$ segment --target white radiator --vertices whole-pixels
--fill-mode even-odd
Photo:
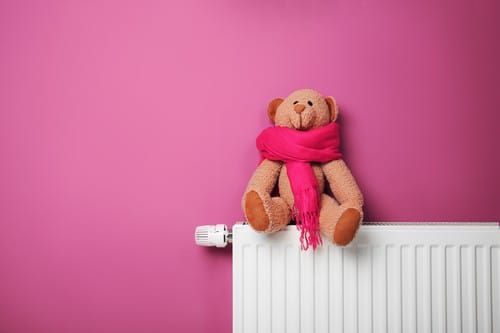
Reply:
[[[411,332],[456,333],[463,332],[484,333],[500,333],[500,231],[498,224],[400,225],[362,225],[354,242],[345,248],[336,247],[324,239],[324,245],[315,251],[300,251],[298,230],[293,225],[271,236],[254,232],[248,225],[237,224],[233,228],[233,333],[297,332],[310,333],[360,333],[369,332],[392,333]]]

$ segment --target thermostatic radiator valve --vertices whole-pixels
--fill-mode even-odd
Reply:
[[[232,234],[230,230],[228,230],[227,226],[223,224],[218,224],[216,225],[208,225],[200,226],[196,227],[195,234],[195,243],[200,246],[212,247],[214,246],[220,248],[224,247],[232,241]]]

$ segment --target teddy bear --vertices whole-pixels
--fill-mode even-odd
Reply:
[[[334,97],[324,97],[317,91],[310,89],[302,89],[293,92],[286,98],[276,98],[269,103],[267,113],[274,125],[264,130],[258,137],[256,143],[262,159],[251,177],[242,199],[242,205],[246,220],[255,231],[266,233],[273,233],[282,229],[294,220],[300,232],[301,248],[305,250],[311,247],[315,249],[322,244],[321,234],[329,241],[340,246],[347,246],[354,238],[363,218],[363,196],[350,170],[342,158],[340,147],[339,127],[336,121],[338,117],[338,108]]]

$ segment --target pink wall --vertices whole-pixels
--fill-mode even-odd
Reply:
[[[264,112],[268,101],[298,88],[311,87],[336,97],[341,108],[345,156],[366,195],[368,220],[498,220],[500,216],[500,131],[499,6],[497,0],[390,1],[357,0],[267,1],[220,0],[130,1],[0,1],[0,332],[230,332],[231,328],[231,251],[195,248],[192,235],[196,225],[240,221],[240,197],[257,160],[253,139],[268,123]]]

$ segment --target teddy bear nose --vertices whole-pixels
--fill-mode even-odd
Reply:
[[[303,111],[304,111],[305,107],[304,105],[298,104],[296,106],[295,104],[294,110],[295,112],[300,113]]]

